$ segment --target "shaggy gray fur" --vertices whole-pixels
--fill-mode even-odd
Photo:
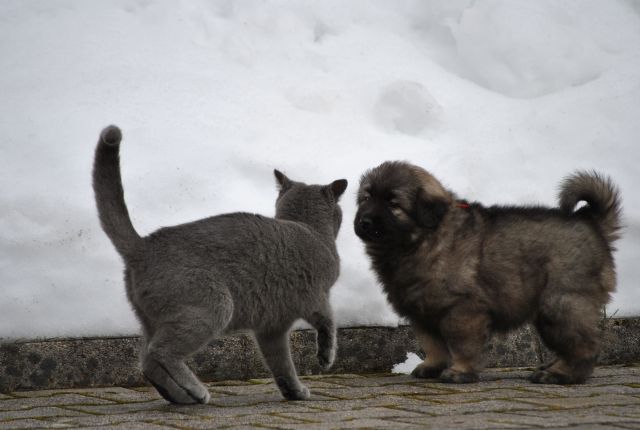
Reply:
[[[293,400],[308,399],[309,391],[298,379],[289,349],[288,337],[291,326],[299,318],[306,319],[318,332],[318,360],[325,369],[331,366],[336,355],[336,330],[329,301],[329,291],[339,275],[339,258],[335,243],[342,218],[338,200],[347,187],[347,180],[338,180],[326,186],[310,185],[292,181],[280,172],[274,171],[280,191],[276,204],[276,219],[248,213],[225,214],[171,227],[162,228],[144,238],[139,236],[131,223],[124,200],[119,167],[119,147],[122,135],[118,127],[110,126],[102,131],[95,153],[93,184],[101,224],[125,262],[125,284],[128,297],[142,326],[145,340],[142,359],[143,373],[164,398],[174,403],[207,403],[210,397],[206,388],[185,364],[184,360],[215,338],[231,331],[252,330],[265,360],[284,397]]]

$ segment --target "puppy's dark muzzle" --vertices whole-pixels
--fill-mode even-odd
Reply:
[[[354,228],[356,235],[360,238],[365,241],[373,241],[379,239],[381,236],[381,231],[377,226],[375,221],[372,217],[365,215],[361,216],[357,216],[354,222]]]

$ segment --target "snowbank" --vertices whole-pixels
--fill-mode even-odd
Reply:
[[[640,204],[637,198],[640,122],[640,21],[638,1],[525,1],[354,1],[346,2],[161,0],[157,1],[5,0],[0,5],[0,175],[4,185],[0,194],[0,337],[132,334],[139,329],[125,298],[119,258],[98,226],[89,179],[94,145],[101,127],[113,122],[123,129],[122,167],[127,201],[136,227],[143,235],[161,227],[233,210],[272,214],[276,193],[271,170],[279,168],[295,179],[318,184],[345,177],[351,182],[343,201],[345,221],[338,241],[344,268],[331,297],[340,325],[398,324],[379,289],[351,224],[355,212],[354,195],[361,172],[388,159],[405,159],[424,166],[462,196],[487,203],[539,203],[554,205],[557,183],[576,168],[594,168],[611,175],[623,190],[626,230],[618,245],[619,289],[608,309],[621,315],[640,314],[639,272]]]

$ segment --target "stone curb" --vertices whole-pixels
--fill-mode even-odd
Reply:
[[[116,386],[127,387],[145,385],[138,365],[139,337],[108,338],[57,339],[38,341],[13,341],[0,343],[0,392],[6,393],[19,390],[35,390],[61,388]],[[421,353],[409,326],[392,327],[341,328],[338,334],[338,358],[329,373],[362,373],[389,372],[395,364],[405,361],[407,352]],[[203,381],[248,379],[269,377],[269,373],[264,366],[252,338],[247,335],[234,335],[216,341],[192,357],[189,364]],[[551,358],[550,353],[543,347],[534,331],[528,326],[506,336],[493,339],[488,347],[486,363],[488,367],[511,367],[534,366]],[[599,364],[622,364],[640,361],[640,317],[603,320],[603,339]],[[291,347],[299,375],[320,374],[320,369],[315,358],[315,331],[299,330],[291,333]]]

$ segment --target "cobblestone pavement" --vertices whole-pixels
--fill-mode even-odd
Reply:
[[[478,429],[521,428],[640,429],[640,364],[634,365],[600,367],[586,385],[570,386],[534,385],[525,380],[529,372],[524,369],[491,369],[483,373],[481,382],[467,385],[452,385],[414,379],[408,376],[387,374],[310,376],[302,378],[314,394],[310,401],[290,402],[282,400],[273,382],[267,379],[244,381],[222,381],[208,384],[212,397],[210,404],[194,406],[173,406],[160,399],[156,392],[148,387],[51,390],[0,394],[0,429],[67,428],[136,429],[276,428],[281,429],[381,428],[416,429],[433,428]]]

